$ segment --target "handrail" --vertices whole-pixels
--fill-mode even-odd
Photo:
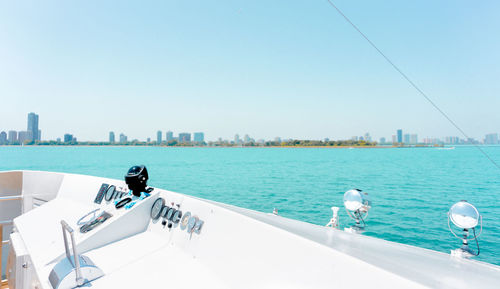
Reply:
[[[74,261],[74,265],[76,270],[76,282],[78,286],[79,286],[83,285],[84,281],[82,277],[80,266],[79,257],[76,247],[76,244],[74,236],[74,230],[63,220],[61,220],[61,222],[63,233],[64,243],[65,247],[66,255],[70,262],[71,262],[71,257],[69,249],[69,246],[67,238],[66,231],[70,234],[72,245]]]
[[[0,198],[0,202],[7,201],[22,200],[23,198],[23,196],[21,195],[13,195],[11,196],[1,196]]]
[[[2,278],[2,272],[3,268],[2,267],[2,262],[1,262],[3,255],[2,257],[3,251],[3,241],[0,245],[0,281]],[[4,225],[0,224],[0,240],[3,240],[3,226]]]

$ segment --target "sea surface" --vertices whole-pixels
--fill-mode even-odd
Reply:
[[[366,234],[388,240],[445,252],[459,247],[462,243],[449,232],[447,220],[447,210],[457,201],[466,200],[475,205],[483,216],[483,231],[479,239],[482,254],[476,259],[500,265],[500,170],[494,166],[474,147],[458,147],[454,149],[416,148],[209,148],[142,147],[0,147],[0,170],[41,170],[84,174],[121,179],[131,165],[143,164],[147,166],[150,178],[149,185],[264,212],[272,212],[275,207],[282,216],[322,225],[326,224],[331,217],[331,206],[342,206],[343,192],[356,187],[370,194],[373,206],[368,217]],[[483,148],[496,162],[500,164],[500,147],[491,146]],[[340,219],[342,227],[354,224],[341,208]]]

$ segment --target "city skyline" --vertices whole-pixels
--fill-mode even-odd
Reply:
[[[271,140],[277,137],[288,139],[308,139],[321,140],[326,138],[330,139],[343,140],[353,139],[352,134],[338,137],[326,133],[315,138],[299,137],[291,137],[284,135],[276,135],[260,136],[256,138],[262,139]],[[423,133],[416,133],[408,134],[408,136],[417,135],[424,139],[443,139],[453,137],[460,139],[464,139],[466,138],[457,132],[440,135],[435,135]],[[28,119],[28,130],[6,128],[8,127],[0,127],[0,132],[4,131],[8,134],[9,131],[14,131],[28,134],[22,136],[26,139],[33,139],[34,137],[40,140],[41,139],[41,131],[39,128],[37,136],[33,136],[32,130],[30,130],[30,122]],[[91,139],[79,137],[81,139],[87,141],[105,141],[109,140],[109,132],[121,132],[128,136],[132,135],[126,132],[131,130],[129,129],[125,128],[120,130],[110,130],[102,129],[106,131],[104,135],[90,138]],[[157,141],[159,129],[156,133],[149,132],[155,129],[147,127],[139,136],[134,135],[133,139],[145,139],[150,138]],[[203,131],[204,139],[208,141],[215,141],[221,138],[229,140],[233,138],[235,133],[230,133],[229,135],[219,136],[209,134],[202,130],[197,130],[198,131]],[[380,138],[384,138],[389,142],[392,137],[397,136],[397,129],[395,135],[393,129],[383,129],[389,131],[387,135],[372,135],[371,138],[379,142]],[[65,131],[61,134],[55,134],[44,126],[45,127],[44,134],[51,137],[43,138],[43,140],[54,140],[62,137],[69,131]],[[489,131],[481,135],[473,134],[472,138],[481,142],[489,135],[494,134],[500,134],[500,127],[496,131]],[[167,133],[174,131],[183,132],[188,130],[164,129],[166,130],[161,130],[164,141],[167,137]],[[81,135],[81,134],[77,132],[82,130],[82,128],[73,128],[69,130],[72,134]],[[36,127],[38,127],[38,120],[39,114],[35,114],[31,117],[36,117]],[[360,133],[357,137],[365,135],[367,131]],[[26,123],[23,125],[19,125],[15,127],[26,127]],[[401,134],[401,140],[403,140],[406,135]],[[197,131],[193,130],[191,134],[193,134]],[[55,131],[62,131],[56,128]],[[405,141],[396,141],[400,143]],[[208,138],[204,137],[208,134]],[[169,139],[173,139],[171,135]],[[24,121],[27,118],[23,117]],[[250,135],[250,133],[243,133],[246,134]]]
[[[353,136],[349,139],[332,139],[333,141],[342,140],[346,140],[372,142],[376,142],[381,145],[392,144],[402,144],[406,145],[429,144],[491,144],[495,145],[500,144],[499,133],[491,133],[487,134],[481,139],[470,138],[466,139],[457,136],[433,137],[425,137],[420,140],[418,134],[412,132],[408,133],[402,129],[397,129],[390,139],[383,136],[377,142],[369,132],[359,136]],[[202,144],[208,142],[221,142],[237,144],[262,143],[269,141],[279,142],[283,141],[300,140],[300,139],[289,138],[277,136],[272,139],[259,138],[259,139],[252,138],[249,134],[245,134],[242,139],[237,132],[234,136],[233,140],[223,138],[219,136],[216,140],[211,140],[205,139],[205,132],[179,132],[176,138],[171,130],[165,131],[165,136],[163,139],[163,131],[159,130],[156,133],[156,139],[155,143],[159,144],[168,143],[175,141],[179,143],[195,143]],[[4,131],[0,127],[0,145],[5,144],[20,144],[38,141],[56,141],[61,144],[61,138],[45,140],[41,139],[41,131],[39,128],[39,115],[32,112],[28,113],[27,127],[28,131],[16,131],[12,130]],[[117,142],[114,131],[109,131],[107,143],[126,143],[130,142],[127,135],[121,132]],[[77,143],[77,136],[66,132],[63,137],[64,143]],[[322,141],[327,142],[331,139],[327,137],[320,139],[309,139],[315,141]],[[147,137],[146,143],[151,143],[151,137]],[[144,141],[133,137],[131,141]],[[82,140],[86,142],[93,140]]]

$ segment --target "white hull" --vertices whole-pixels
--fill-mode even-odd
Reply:
[[[500,288],[500,267],[482,262],[451,257],[447,254],[351,233],[197,198],[161,189],[155,189],[151,196],[139,202],[131,210],[115,209],[113,202],[95,203],[96,194],[103,183],[125,188],[125,181],[71,174],[25,171],[0,173],[0,197],[20,195],[18,200],[0,202],[0,221],[5,221],[3,239],[7,241],[12,230],[11,243],[3,246],[3,253],[10,247],[10,262],[8,266],[9,287],[19,289],[30,288],[47,289],[54,288],[48,277],[54,267],[66,257],[61,224],[62,219],[75,230],[75,237],[78,251],[90,259],[105,275],[85,285],[94,289],[105,288],[403,288]],[[169,206],[173,202],[185,214],[189,212],[204,222],[199,233],[190,233],[178,223],[169,228],[162,225],[162,219],[152,220],[150,216],[151,206],[160,197],[164,198]],[[82,216],[98,207],[114,215],[108,220],[88,233],[80,233],[77,223]],[[13,219],[13,226],[6,224]]]

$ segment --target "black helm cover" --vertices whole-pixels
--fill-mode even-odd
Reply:
[[[134,195],[139,196],[140,196],[141,192],[145,191],[147,184],[148,177],[148,173],[146,167],[143,165],[137,165],[139,166],[134,166],[130,168],[125,176],[125,181],[129,188],[133,193]]]

